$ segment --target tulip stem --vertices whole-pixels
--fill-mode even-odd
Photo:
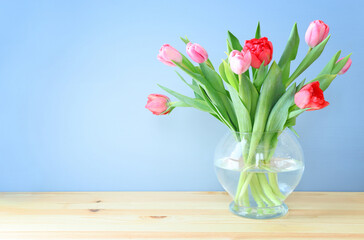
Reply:
[[[269,173],[268,174],[269,183],[271,187],[273,192],[279,199],[283,200],[287,197],[286,196],[282,194],[279,188],[277,176],[277,173],[271,173],[273,172]]]
[[[258,208],[265,207],[265,206],[270,207],[277,206],[281,204],[285,197],[281,192],[279,188],[278,181],[276,173],[251,172],[250,173],[247,166],[250,162],[250,157],[244,157],[244,166],[243,170],[240,174],[240,176],[234,200],[237,205],[247,207],[251,206],[248,201],[247,196],[249,193],[249,187],[252,198],[251,200],[256,204]],[[268,165],[270,161],[273,154],[273,150],[269,152],[265,152],[266,160],[261,162]],[[276,149],[276,144],[269,141],[270,145],[265,147]],[[247,150],[243,149],[243,154]],[[240,80],[242,76],[238,75]],[[252,147],[250,144],[250,148]]]

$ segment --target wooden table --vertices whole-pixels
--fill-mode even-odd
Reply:
[[[230,199],[225,192],[51,192],[49,193],[0,193],[0,239],[147,239],[279,239],[364,239],[364,193],[295,192],[285,201],[290,208],[289,214],[282,218],[270,220],[255,220],[242,218],[229,213],[228,206]]]

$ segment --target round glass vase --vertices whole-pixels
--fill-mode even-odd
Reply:
[[[304,171],[304,158],[302,149],[295,135],[289,129],[282,132],[268,132],[240,133],[230,132],[222,138],[216,149],[214,163],[216,173],[219,181],[223,187],[233,199],[229,209],[235,214],[244,217],[256,219],[269,219],[283,216],[288,212],[288,208],[284,202],[288,195],[292,193],[295,188],[298,184]]]

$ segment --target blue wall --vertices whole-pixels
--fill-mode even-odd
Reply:
[[[321,18],[329,25],[332,36],[322,57],[303,75],[311,80],[338,49],[342,49],[345,56],[352,51],[353,67],[344,75],[338,78],[326,93],[330,106],[323,110],[307,113],[299,118],[297,127],[306,157],[306,170],[298,190],[364,191],[364,130],[363,125],[364,79],[360,74],[363,70],[364,41],[362,1],[286,1],[263,1],[258,5],[248,1],[158,1],[31,1],[1,1],[0,6],[0,180],[0,191],[160,190],[222,190],[213,171],[212,160],[215,146],[227,128],[206,114],[193,109],[178,109],[168,116],[156,117],[145,109],[146,98],[149,93],[164,93],[155,85],[159,83],[186,94],[191,94],[171,69],[156,60],[157,53],[162,43],[168,43],[183,51],[184,45],[178,38],[185,35],[206,48],[215,66],[224,56],[226,33],[229,29],[242,40],[252,38],[257,21],[261,21],[262,33],[273,42],[275,59],[280,56],[294,21],[298,22],[301,44],[298,59],[302,59],[307,50],[304,40],[304,33],[310,21]]]

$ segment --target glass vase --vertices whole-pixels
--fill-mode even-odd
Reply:
[[[219,181],[223,187],[233,199],[230,205],[230,210],[235,214],[244,217],[256,219],[269,219],[283,216],[288,212],[288,208],[284,202],[287,197],[295,188],[298,184],[304,171],[304,158],[302,149],[295,135],[289,130],[284,130],[283,132],[239,133],[230,132],[222,138],[216,149],[214,164],[216,173]]]

